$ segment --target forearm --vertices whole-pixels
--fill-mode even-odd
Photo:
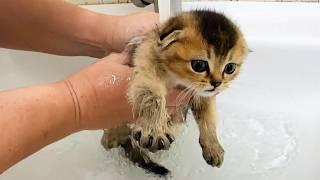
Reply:
[[[0,125],[1,129],[0,134],[1,139],[0,144],[0,174],[14,164],[35,152],[43,147],[68,135],[78,130],[75,115],[74,105],[67,86],[63,83],[58,83],[56,84],[27,88],[4,92],[0,92]]]
[[[109,16],[96,13],[86,10],[78,6],[66,3],[62,0],[30,0],[26,1],[16,0],[5,0],[1,2],[0,11],[0,47],[17,49],[44,52],[53,54],[64,55],[79,55],[97,57],[102,57],[110,51],[112,51],[112,47],[107,42],[112,42],[112,34],[114,25],[117,20],[117,18],[113,16]]]

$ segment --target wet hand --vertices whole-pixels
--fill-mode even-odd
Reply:
[[[123,53],[114,53],[83,69],[64,80],[71,87],[71,94],[74,100],[74,107],[77,114],[75,121],[79,130],[90,129],[98,129],[114,127],[123,123],[132,122],[133,120],[132,111],[132,107],[127,98],[127,92],[128,84],[131,79],[132,73],[132,69],[124,64],[127,60],[127,55]],[[182,104],[187,103],[187,98],[176,100],[180,91],[172,89],[167,98],[167,109],[172,113]]]
[[[132,14],[126,16],[122,16],[117,19],[119,19],[115,25],[112,33],[111,44],[115,52],[122,52],[124,49],[126,45],[133,37],[140,36],[153,29],[157,27],[156,26],[159,22],[159,17],[157,13],[149,12],[142,12],[138,13]]]

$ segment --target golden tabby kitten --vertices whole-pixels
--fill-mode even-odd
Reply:
[[[199,142],[203,152],[203,157],[209,165],[220,167],[223,161],[224,151],[218,140],[216,133],[216,114],[215,95],[229,86],[229,82],[237,76],[247,52],[246,43],[238,27],[222,14],[213,11],[203,10],[187,12],[171,18],[158,29],[147,33],[142,41],[137,47],[133,55],[134,63],[134,76],[129,88],[129,97],[132,103],[135,124],[123,126],[105,131],[102,141],[103,147],[110,148],[120,146],[124,148],[127,156],[139,166],[155,174],[166,175],[169,171],[165,168],[153,162],[149,157],[146,150],[153,152],[164,149],[168,149],[170,145],[175,139],[176,128],[185,120],[184,116],[189,107],[192,111],[200,131]],[[166,109],[166,96],[169,88],[181,88],[184,93],[189,93],[192,97],[187,105],[183,107],[175,114],[169,115]]]

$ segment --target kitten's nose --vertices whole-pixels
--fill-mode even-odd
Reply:
[[[210,81],[210,84],[216,88],[217,87],[221,85],[221,82],[219,81]]]

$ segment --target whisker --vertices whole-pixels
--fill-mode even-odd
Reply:
[[[188,91],[189,87],[187,87],[181,91],[176,98],[176,101],[181,99],[186,92]]]
[[[181,104],[182,101],[187,99],[185,98],[188,96],[189,96],[187,100],[188,103],[190,104],[190,103],[197,108],[201,108],[200,101],[201,101],[201,97],[198,95],[197,94],[197,89],[202,87],[204,85],[200,84],[192,83],[191,84],[181,91],[176,98],[176,100],[177,104]]]
[[[191,98],[194,91],[191,85],[190,87],[189,85],[188,90],[184,95],[183,99],[186,99],[187,95],[188,97],[187,101],[189,102]]]
[[[190,92],[190,87],[189,86],[187,87],[181,91],[178,95],[176,99],[177,104],[181,104],[182,100],[186,98],[186,96],[190,93],[189,90]]]
[[[194,90],[192,95],[193,99],[192,98],[193,101],[192,102],[195,107],[198,108],[200,107],[200,97],[196,94],[196,88],[201,87],[201,86],[197,84],[193,84],[193,87],[195,90]]]

